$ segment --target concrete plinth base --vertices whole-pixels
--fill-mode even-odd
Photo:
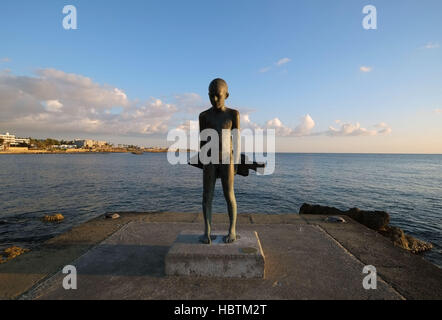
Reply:
[[[198,241],[202,231],[184,231],[180,233],[168,252],[165,259],[165,271],[166,275],[179,276],[196,276],[226,278],[264,278],[265,259],[257,233],[253,231],[246,231],[238,232],[240,238],[233,243],[227,244],[223,242],[223,238],[224,234],[218,233],[212,233],[213,240],[211,245],[203,244]]]

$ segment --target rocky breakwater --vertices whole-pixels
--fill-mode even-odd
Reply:
[[[304,203],[301,207],[299,213],[302,214],[312,214],[334,216],[345,215],[373,230],[388,238],[397,246],[407,250],[413,253],[420,253],[431,249],[434,247],[431,243],[420,240],[405,234],[403,230],[397,227],[389,225],[390,220],[389,213],[382,211],[366,211],[354,208],[344,211],[337,209],[337,208]]]

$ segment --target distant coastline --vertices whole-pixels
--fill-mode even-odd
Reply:
[[[94,149],[90,150],[86,149],[79,149],[57,150],[31,150],[9,151],[0,151],[0,155],[23,154],[85,154],[108,153],[130,153],[135,150],[115,150],[117,149],[110,150],[106,150]],[[438,156],[442,156],[442,153],[344,153],[310,152],[275,152],[275,154],[288,154],[311,155],[392,155],[396,155],[400,156],[407,155]],[[177,152],[178,150],[170,150],[166,148],[141,148],[140,151],[147,153],[156,153]],[[190,150],[180,150],[178,151],[185,152],[193,152]]]
[[[178,150],[170,150],[167,148],[142,148],[134,150],[135,149],[117,148],[110,149],[78,149],[56,150],[30,149],[28,150],[16,150],[0,151],[0,155],[7,155],[30,154],[86,154],[109,153],[132,153],[136,151],[147,153],[158,153],[177,152]],[[181,152],[191,152],[188,150],[179,150]]]
[[[85,154],[94,153],[92,154],[101,153],[127,153],[131,151],[112,151],[106,150],[108,151],[92,150],[84,150],[78,149],[80,150],[73,149],[75,150],[65,150],[67,151],[59,150],[54,151],[46,150],[37,150],[15,151],[0,151],[0,155],[8,155],[29,154]]]
[[[102,153],[131,153],[135,154],[152,153],[163,153],[171,151],[175,152],[179,150],[170,150],[166,147],[142,147],[135,145],[115,145],[106,141],[95,140],[91,139],[59,140],[51,138],[41,139],[36,139],[31,137],[27,138],[19,138],[14,134],[7,132],[4,134],[0,134],[0,154],[55,154]]]

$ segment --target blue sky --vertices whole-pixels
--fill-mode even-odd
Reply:
[[[278,138],[278,150],[298,152],[415,152],[442,153],[442,18],[442,2],[438,0],[366,1],[350,0],[320,1],[95,1],[2,1],[0,15],[0,75],[4,92],[23,92],[32,96],[23,101],[17,98],[10,108],[21,108],[20,115],[25,117],[25,110],[34,110],[25,118],[12,118],[13,109],[0,105],[0,132],[8,130],[20,135],[105,138],[117,143],[131,141],[144,145],[164,143],[164,131],[184,120],[196,120],[201,107],[208,106],[207,87],[212,78],[223,77],[230,85],[228,105],[241,111],[261,127],[272,126],[266,122],[278,118],[278,125],[292,130]],[[69,74],[90,78],[95,89],[99,86],[121,90],[130,101],[120,108],[119,103],[109,98],[107,107],[102,104],[82,106],[80,100],[69,96],[69,88],[59,86],[55,83]],[[134,120],[142,128],[142,119],[135,119],[134,110],[145,105],[146,116],[152,115],[153,101],[157,101],[156,113],[164,105],[166,115],[157,131],[124,130],[117,134],[109,122],[126,121],[127,129]],[[94,128],[80,126],[64,131],[63,126],[50,129],[38,120],[66,121],[62,114],[75,118],[85,116],[94,124]],[[62,29],[62,9],[67,3],[77,7],[78,30]],[[377,7],[378,30],[362,29],[362,8],[369,4]],[[38,100],[51,101],[57,101],[63,108],[46,116],[36,106],[22,107],[32,99]],[[43,79],[63,92],[36,93],[35,87]],[[98,116],[106,109],[114,114],[131,109],[131,116],[112,119]],[[314,127],[302,134],[295,134],[307,115],[314,121]],[[63,72],[63,76],[43,75],[36,70],[57,70]],[[95,112],[73,112],[84,107]],[[331,126],[341,133],[334,135]],[[194,112],[182,111],[188,107]]]

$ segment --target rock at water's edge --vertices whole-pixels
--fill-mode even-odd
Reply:
[[[402,229],[393,226],[389,226],[390,219],[388,213],[383,211],[364,211],[357,208],[353,208],[347,211],[343,211],[333,207],[322,206],[318,205],[312,205],[305,203],[301,207],[299,213],[302,214],[313,214],[333,216],[346,215],[358,222],[378,232],[389,239],[397,246],[412,252],[415,253],[420,253],[431,249],[434,247],[431,243],[420,240],[404,233]]]
[[[377,231],[382,230],[388,225],[390,220],[388,212],[380,211],[364,211],[357,208],[353,208],[347,211],[343,211],[333,207],[322,206],[318,205],[312,205],[305,203],[300,207],[300,214],[310,214],[331,215],[333,216],[346,215],[350,217],[356,221],[372,229]]]
[[[331,215],[336,215],[336,216],[340,215],[345,214],[344,212],[336,208],[332,207],[323,206],[317,205],[312,205],[305,203],[301,206],[299,213],[302,214],[310,214]]]
[[[339,216],[330,216],[325,219],[326,222],[337,223],[346,223],[346,220],[343,218]]]
[[[393,241],[394,245],[401,247],[414,253],[420,253],[429,250],[433,248],[432,244],[415,238],[411,236],[404,233],[402,229],[392,226],[388,226],[383,230],[378,232]]]
[[[363,211],[357,208],[353,208],[345,212],[348,216],[362,224],[372,229],[377,231],[384,230],[388,225],[390,221],[389,214],[383,211]]]
[[[106,218],[111,219],[116,219],[120,218],[120,215],[116,213],[109,213],[105,215]]]

